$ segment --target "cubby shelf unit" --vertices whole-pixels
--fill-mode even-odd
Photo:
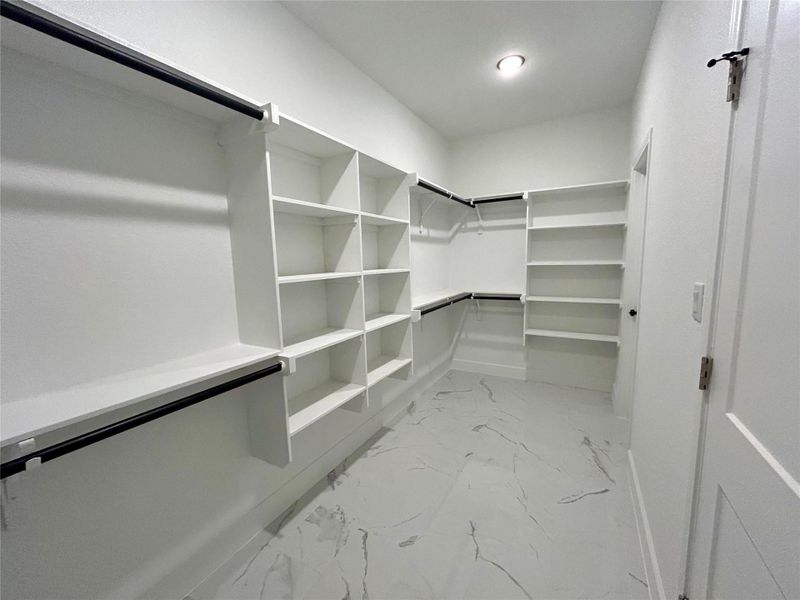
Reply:
[[[603,342],[619,344],[618,332],[621,302],[619,297],[624,266],[623,256],[626,227],[627,195],[628,181],[621,180],[591,184],[530,191],[527,200],[526,263],[525,268],[526,302],[523,324],[525,341],[539,337],[572,340],[576,342]]]
[[[368,388],[381,379],[410,373],[411,358],[409,232],[409,209],[408,188],[413,177],[289,117],[282,116],[280,127],[266,136],[273,189],[271,205],[275,223],[275,242],[281,309],[281,325],[284,347],[280,357],[290,364],[290,374],[284,378],[289,415],[289,435],[293,436],[339,409],[361,412],[369,406]]]

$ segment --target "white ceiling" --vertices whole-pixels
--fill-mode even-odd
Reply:
[[[659,7],[659,2],[635,1],[556,2],[454,1],[312,1],[302,0],[283,3],[302,21],[434,128],[450,139],[519,126],[562,116],[623,104],[632,98]],[[515,52],[527,56],[527,62],[516,78],[499,78],[495,65],[499,57]]]

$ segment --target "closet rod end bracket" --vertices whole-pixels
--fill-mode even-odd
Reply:
[[[281,365],[281,373],[285,376],[287,376],[295,373],[297,369],[296,358],[294,357],[280,356],[279,361]]]

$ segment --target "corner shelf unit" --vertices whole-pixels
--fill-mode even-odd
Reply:
[[[619,298],[624,267],[623,259],[626,228],[627,194],[628,181],[620,180],[593,184],[538,190],[528,192],[526,245],[524,337],[527,343],[538,337],[558,338],[583,342],[601,342],[619,344],[618,332],[621,302]]]
[[[283,114],[279,126],[266,136],[273,191],[269,201],[275,225],[274,246],[277,267],[283,349],[280,356],[288,365],[289,375],[283,378],[288,408],[288,430],[291,438],[339,409],[358,413],[370,409],[370,387],[388,377],[407,377],[411,370],[412,342],[410,322],[409,191],[412,177]]]

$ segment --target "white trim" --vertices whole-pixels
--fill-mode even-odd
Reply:
[[[524,381],[527,379],[527,369],[524,367],[515,367],[506,365],[491,363],[480,362],[454,358],[449,369],[508,378]]]
[[[632,491],[636,521],[642,550],[642,555],[649,584],[649,591],[651,600],[666,600],[662,577],[656,554],[655,546],[648,518],[632,451],[628,449],[628,459],[633,487]]]

